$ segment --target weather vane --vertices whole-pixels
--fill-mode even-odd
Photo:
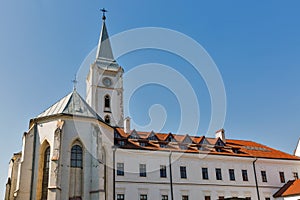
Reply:
[[[101,10],[103,14],[102,17],[103,20],[107,19],[106,18],[105,13],[108,11],[104,8],[101,9]]]
[[[74,78],[74,80],[72,80],[73,86],[73,90],[76,90],[77,82],[78,84],[77,78],[75,73]]]

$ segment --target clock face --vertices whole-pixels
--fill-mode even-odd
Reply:
[[[110,78],[106,77],[105,78],[104,77],[102,81],[105,86],[111,86],[112,82]]]

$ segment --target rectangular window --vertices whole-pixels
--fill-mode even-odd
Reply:
[[[145,194],[140,194],[140,200],[147,200],[147,195]]]
[[[186,179],[187,178],[186,167],[187,166],[180,166],[180,175],[182,179]]]
[[[266,171],[261,171],[262,181],[263,182],[267,182],[267,178]]]
[[[298,179],[298,173],[297,172],[293,172],[293,176],[295,180]]]
[[[146,164],[140,164],[139,169],[140,167],[140,177],[146,177],[147,176],[146,173]]]
[[[168,200],[168,195],[162,195],[161,198],[163,200]]]
[[[280,179],[281,183],[285,183],[285,177],[284,172],[279,172]]]
[[[225,199],[224,196],[220,196],[219,195],[218,200],[224,200]]]
[[[251,200],[251,197],[245,197],[245,200]]]
[[[211,197],[209,196],[205,196],[205,198],[203,199],[207,200],[211,200]]]
[[[117,200],[125,200],[125,195],[123,194],[117,194]]]
[[[270,200],[270,198],[268,197],[266,197],[265,200]]]
[[[221,168],[217,168],[215,169],[216,175],[216,179],[218,180],[222,180],[222,177]]]
[[[202,179],[207,180],[209,179],[208,174],[208,168],[202,168]]]
[[[188,195],[182,195],[182,200],[189,200],[189,199]]]
[[[162,178],[166,178],[167,176],[166,166],[164,165],[160,165],[160,177]]]
[[[243,181],[248,181],[248,177],[247,170],[242,170],[242,177]]]
[[[124,176],[124,163],[117,163],[117,176]]]
[[[235,181],[235,174],[234,169],[229,169],[229,177],[230,181]]]

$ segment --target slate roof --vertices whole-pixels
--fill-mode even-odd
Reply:
[[[86,117],[91,118],[97,119],[103,122],[103,120],[87,103],[79,94],[75,89],[74,91],[64,97],[57,102],[37,116],[36,118],[39,118],[51,116],[62,114],[74,116]]]

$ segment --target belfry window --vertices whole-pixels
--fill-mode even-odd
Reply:
[[[83,152],[81,144],[80,146],[78,141],[72,146],[71,150],[70,161],[70,169],[69,196],[69,200],[81,200],[82,198],[82,188],[84,184],[83,183]]]
[[[104,107],[106,108],[110,108],[110,96],[109,95],[105,95],[104,100]]]
[[[48,146],[45,151],[44,154],[44,162],[43,169],[42,186],[42,193],[41,200],[47,200],[48,190],[49,173],[50,157],[50,146]]]
[[[109,115],[106,115],[104,120],[106,120],[104,121],[108,124],[110,124],[110,119]]]

